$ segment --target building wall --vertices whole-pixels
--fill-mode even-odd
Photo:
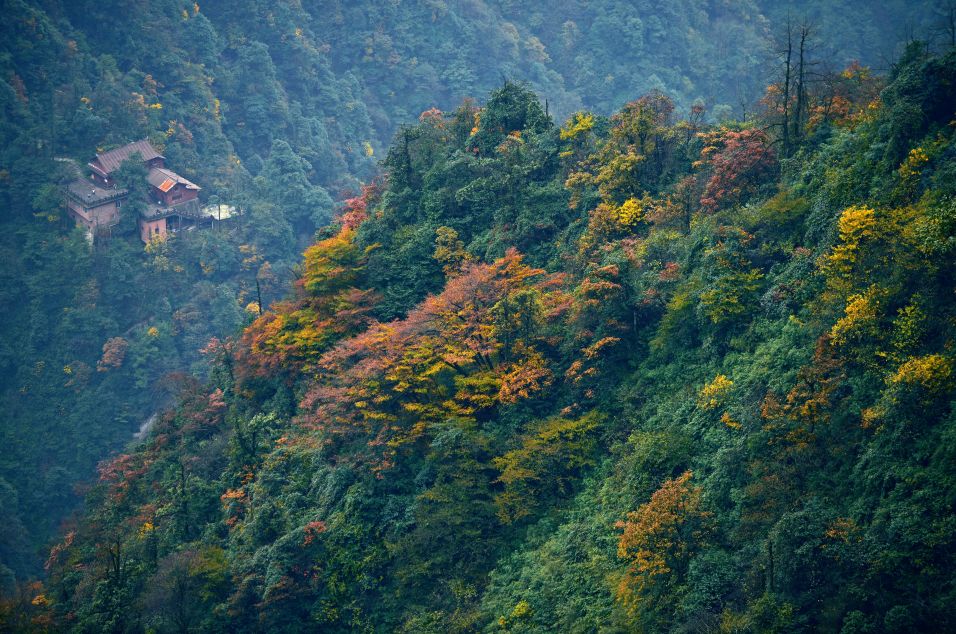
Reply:
[[[196,199],[198,196],[198,192],[193,189],[186,189],[185,187],[177,186],[172,189],[168,194],[168,204],[173,205],[180,204],[187,201]]]
[[[95,228],[104,228],[115,225],[119,220],[119,209],[117,206],[117,201],[111,201],[95,207],[87,208],[73,200],[68,200],[68,209],[71,215],[78,224],[82,225],[91,231]]]
[[[161,192],[158,188],[152,187],[153,198],[167,206],[182,204],[180,203],[198,198],[198,192],[193,189],[187,189],[181,185],[177,185],[167,192]]]
[[[68,209],[70,217],[78,224],[82,224],[88,228],[92,225],[91,214],[81,205],[69,199],[68,204]]]
[[[167,223],[166,218],[160,218],[158,219],[147,220],[141,219],[139,221],[140,235],[143,242],[148,243],[153,237],[160,236],[164,238],[167,234]]]

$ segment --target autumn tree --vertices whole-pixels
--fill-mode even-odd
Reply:
[[[260,316],[244,333],[240,350],[240,371],[245,375],[261,375],[281,368],[286,372],[313,367],[323,352],[340,338],[359,329],[368,322],[368,314],[375,302],[374,292],[359,290],[364,262],[370,249],[363,250],[354,242],[354,232],[344,227],[338,234],[317,243],[306,250],[303,275],[297,282],[300,295],[297,299],[276,304],[271,311]]]
[[[628,567],[617,588],[616,596],[629,612],[647,626],[664,626],[668,609],[660,604],[661,600],[673,595],[686,577],[689,563],[694,554],[704,543],[711,514],[703,509],[701,500],[702,488],[691,483],[693,472],[687,470],[679,477],[665,481],[648,502],[629,514],[617,527],[623,530],[618,543],[618,557],[626,562]]]
[[[365,438],[374,456],[372,462],[380,469],[393,465],[398,449],[424,438],[438,422],[449,419],[482,420],[502,401],[530,398],[552,379],[552,369],[536,349],[534,331],[506,351],[503,347],[501,322],[495,307],[511,295],[534,284],[543,271],[526,266],[518,253],[512,252],[492,264],[468,264],[459,276],[451,279],[442,293],[428,299],[403,320],[371,326],[368,330],[330,350],[320,361],[321,379],[309,392],[303,402],[306,424],[324,432],[329,439],[354,437]]]
[[[719,128],[704,135],[705,146],[701,152],[700,164],[708,168],[710,174],[700,201],[705,210],[712,212],[726,206],[743,204],[761,188],[774,175],[776,168],[776,156],[767,134],[758,129],[733,130],[728,128]]]

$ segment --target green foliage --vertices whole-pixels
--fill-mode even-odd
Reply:
[[[81,106],[52,112],[62,145],[78,156],[89,144],[118,142],[134,132],[165,139],[165,154],[244,206],[235,228],[152,243],[144,252],[121,237],[91,249],[79,233],[50,227],[54,167],[13,136],[15,183],[38,193],[12,207],[0,245],[9,267],[0,295],[13,317],[2,325],[3,405],[14,425],[3,428],[0,479],[2,618],[20,628],[90,631],[893,631],[953,630],[951,571],[956,564],[954,441],[954,205],[945,180],[953,168],[952,57],[911,46],[889,78],[883,104],[813,137],[808,120],[790,158],[777,165],[770,121],[708,125],[696,109],[683,121],[658,85],[680,84],[679,104],[734,62],[711,54],[695,33],[729,27],[747,6],[704,12],[611,2],[574,5],[573,19],[553,25],[538,10],[506,1],[471,7],[391,4],[358,21],[362,6],[247,3],[200,7],[158,2],[149,15],[133,9],[118,43],[96,28],[114,7],[108,2],[64,6],[56,24],[22,2],[3,28],[38,59],[10,61],[28,94],[50,84],[40,71],[68,63]],[[388,178],[363,190],[305,252],[293,293],[279,303],[293,250],[330,216],[332,192],[368,170],[380,137],[428,92],[437,67],[448,87],[435,98],[498,83],[474,57],[478,41],[510,62],[529,61],[532,87],[556,87],[557,100],[570,104],[553,67],[597,104],[619,103],[627,73],[639,73],[648,91],[609,119],[581,114],[559,129],[528,85],[506,81],[482,107],[470,102],[447,114],[433,108],[398,133],[383,163]],[[52,531],[50,510],[70,507],[69,488],[103,446],[117,446],[145,416],[174,400],[137,446],[102,463],[83,510],[50,552],[44,585],[19,584],[32,530]],[[691,78],[669,63],[655,79],[642,62],[626,71],[624,58],[659,51],[667,33],[677,27],[703,54]],[[20,98],[13,78],[0,97],[4,112],[29,115],[19,135],[51,114]],[[413,62],[409,50],[437,28],[440,38]],[[208,370],[203,379],[179,373],[186,365]],[[324,20],[363,28],[322,31]],[[741,26],[736,41],[742,50],[753,32]],[[246,322],[242,338],[225,337]]]
[[[534,430],[534,434],[521,440],[521,447],[493,460],[495,466],[501,473],[497,480],[504,485],[504,491],[497,496],[498,515],[506,523],[514,522],[533,513],[538,505],[550,503],[552,497],[570,494],[572,482],[580,478],[584,470],[595,465],[594,452],[596,448],[595,434],[602,421],[601,416],[595,412],[575,420],[568,420],[559,418],[546,421]]]

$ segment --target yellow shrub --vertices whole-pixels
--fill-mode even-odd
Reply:
[[[930,159],[926,151],[921,147],[917,147],[912,149],[899,169],[899,174],[904,180],[912,178],[919,175],[922,170],[922,166],[926,164]]]
[[[644,206],[642,201],[634,198],[629,198],[616,210],[616,214],[618,222],[622,227],[631,228],[644,218]]]
[[[720,406],[724,398],[729,392],[734,383],[724,375],[718,374],[712,381],[701,389],[698,395],[698,406],[704,409],[715,409]]]
[[[742,427],[742,425],[740,422],[733,419],[727,411],[721,416],[721,422],[729,428],[734,429],[738,429]]]
[[[875,211],[869,207],[861,206],[851,206],[842,213],[838,224],[840,237],[840,243],[825,260],[823,267],[839,275],[847,273],[856,262],[861,242],[877,236],[877,224]]]
[[[848,298],[844,316],[835,323],[830,332],[834,345],[845,345],[850,339],[859,338],[874,333],[879,313],[878,295],[879,291],[876,286],[872,286],[863,294],[855,294]]]
[[[585,112],[578,112],[568,119],[564,126],[560,130],[560,136],[561,140],[575,139],[581,135],[590,131],[594,125],[594,118],[593,114]]]
[[[919,357],[912,357],[901,365],[895,374],[890,378],[891,384],[918,385],[932,393],[942,392],[952,386],[952,365],[947,358],[938,353]]]

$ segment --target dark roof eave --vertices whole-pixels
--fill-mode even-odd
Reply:
[[[96,173],[105,178],[109,178],[109,174],[99,166],[95,163],[91,162],[86,164]]]

